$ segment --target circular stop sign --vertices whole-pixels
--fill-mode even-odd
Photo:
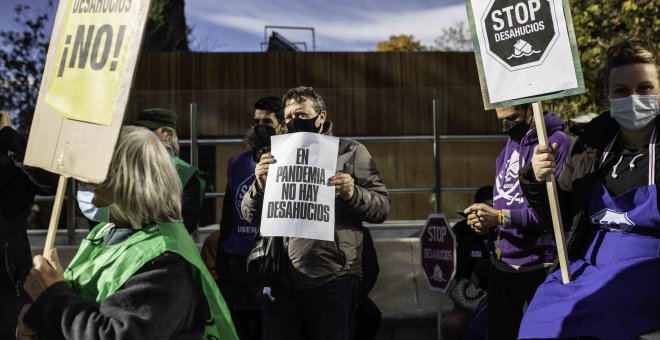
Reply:
[[[555,11],[554,0],[491,0],[482,18],[481,23],[487,48],[485,52],[496,60],[510,71],[541,65],[559,36],[557,18]]]
[[[456,238],[444,214],[430,214],[420,236],[421,256],[422,266],[431,289],[445,292],[455,274],[456,266]]]

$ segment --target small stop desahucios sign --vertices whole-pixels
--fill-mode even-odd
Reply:
[[[456,269],[456,238],[444,214],[430,214],[420,236],[421,260],[423,269],[431,290],[445,292],[454,277]]]

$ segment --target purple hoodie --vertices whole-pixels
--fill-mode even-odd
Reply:
[[[521,140],[515,141],[509,138],[505,148],[499,155],[496,162],[496,178],[493,196],[493,205],[495,209],[505,211],[505,224],[497,227],[500,235],[499,246],[501,250],[501,261],[511,265],[524,266],[553,262],[557,256],[552,227],[541,224],[538,218],[529,205],[520,186],[518,179],[519,170],[526,164],[530,162],[533,155],[533,149],[538,143],[536,128],[532,128]],[[559,147],[556,157],[558,171],[556,175],[558,178],[573,140],[563,132],[564,123],[555,113],[545,113],[544,118],[550,144],[557,143]],[[496,239],[493,243],[493,249],[498,245]]]

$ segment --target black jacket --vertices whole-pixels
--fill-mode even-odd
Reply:
[[[53,191],[57,182],[56,176],[40,169],[28,167],[22,164],[26,149],[27,141],[25,137],[10,127],[5,127],[0,130],[0,285],[0,291],[14,291],[13,294],[24,294],[21,289],[23,281],[32,266],[30,246],[27,234],[27,220],[31,205],[37,193],[47,194]]]

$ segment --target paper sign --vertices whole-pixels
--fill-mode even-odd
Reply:
[[[28,144],[25,163],[63,175],[74,177],[87,182],[97,183],[104,180],[123,119],[149,8],[150,0],[111,0],[105,1],[61,0],[59,4]]]
[[[271,137],[272,147],[271,151],[277,162],[269,166],[262,211],[261,226],[260,233],[265,236],[281,236],[305,238],[330,241],[334,241],[335,203],[336,194],[334,186],[328,185],[329,178],[335,175],[338,149],[339,138],[314,133],[301,132]]]
[[[584,92],[584,83],[576,45],[568,0],[466,0],[466,4],[477,62],[485,108],[488,109],[496,107],[527,103],[577,94]]]

